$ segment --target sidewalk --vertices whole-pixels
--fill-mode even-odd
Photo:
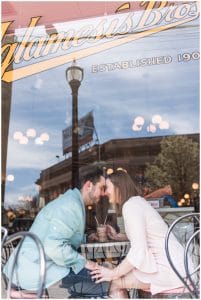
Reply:
[[[60,280],[59,282],[50,287],[48,290],[49,295],[50,299],[66,299],[68,298],[68,294],[67,290],[59,287],[60,283]],[[1,280],[1,299],[6,299],[6,290],[5,292],[4,286],[2,282],[2,278]]]
[[[62,283],[59,281],[48,289],[50,299],[56,299],[54,298],[60,299],[64,299],[68,298],[68,294],[67,289],[61,288],[58,286]]]

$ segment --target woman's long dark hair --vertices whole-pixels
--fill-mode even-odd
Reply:
[[[115,197],[118,199],[118,203],[116,205],[117,210],[117,214],[120,215],[122,214],[122,207],[123,205],[130,197],[135,196],[140,194],[137,187],[130,176],[127,172],[120,170],[118,170],[107,176],[107,178],[109,178],[113,184],[115,189]]]

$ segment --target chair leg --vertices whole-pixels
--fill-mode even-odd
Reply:
[[[47,297],[48,298],[49,298],[49,294],[48,289],[45,289],[45,293]]]

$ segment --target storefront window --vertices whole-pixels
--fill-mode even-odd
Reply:
[[[72,100],[71,89],[66,78],[66,71],[75,59],[77,65],[83,69],[84,76],[78,91],[78,120],[90,114],[94,121],[89,125],[80,126],[80,137],[85,129],[93,136],[80,146],[79,153],[87,152],[80,162],[80,167],[94,161],[105,161],[109,167],[132,167],[130,157],[133,157],[133,161],[139,160],[134,170],[133,178],[141,178],[146,162],[145,156],[155,156],[159,151],[143,149],[132,151],[132,145],[128,151],[123,141],[128,140],[138,143],[140,139],[178,135],[197,135],[198,141],[199,127],[199,65],[200,64],[198,2],[181,3],[163,7],[159,2],[153,7],[148,7],[148,3],[138,2],[134,5],[132,1],[129,6],[122,6],[115,2],[101,2],[95,10],[96,2],[85,3],[85,11],[81,3],[77,1],[77,8],[81,7],[79,16],[67,14],[66,21],[61,10],[70,8],[76,3],[59,2],[55,20],[51,19],[48,3],[44,4],[37,3],[38,14],[31,11],[31,3],[26,2],[21,6],[12,2],[4,2],[2,13],[5,31],[2,42],[3,51],[2,60],[2,93],[3,109],[10,102],[10,110],[5,111],[8,136],[3,135],[3,154],[7,153],[6,165],[3,171],[5,187],[4,200],[4,207],[20,206],[29,199],[44,197],[47,202],[66,190],[70,185],[71,166],[66,162],[71,159],[71,150],[64,151],[62,136],[64,130],[72,127]],[[117,158],[112,160],[108,153],[107,143],[113,140]],[[10,6],[16,13],[15,17],[6,13]],[[28,12],[29,17],[26,26],[22,16]],[[11,53],[12,45],[16,45],[15,51]],[[97,144],[95,153],[92,145]],[[90,8],[94,10],[94,15],[90,13]],[[54,172],[48,169],[54,167]],[[6,23],[13,21],[13,25]]]

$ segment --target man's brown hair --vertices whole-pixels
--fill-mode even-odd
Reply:
[[[102,165],[96,164],[91,164],[90,166],[89,164],[85,170],[85,172],[81,173],[79,180],[79,188],[82,188],[84,184],[88,181],[92,182],[94,185],[100,180],[101,176],[104,176],[103,168]]]

